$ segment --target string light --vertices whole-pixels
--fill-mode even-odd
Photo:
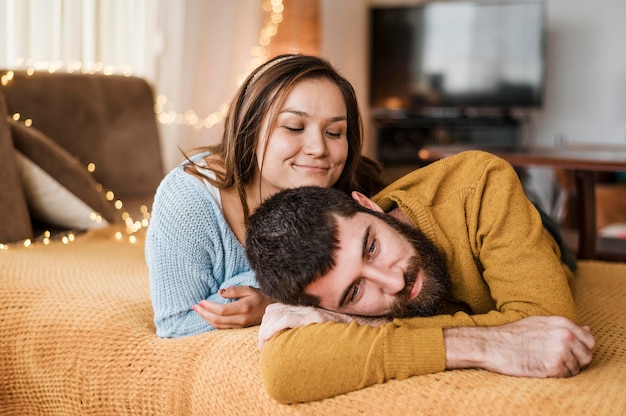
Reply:
[[[269,56],[268,46],[270,45],[272,37],[276,35],[279,25],[283,19],[284,6],[282,0],[266,0],[263,4],[263,9],[268,15],[260,32],[258,45],[250,49],[251,58],[245,72],[237,77],[237,85],[240,86],[251,72],[256,68],[268,60]],[[219,106],[217,110],[204,117],[200,117],[194,110],[188,110],[183,113],[176,112],[173,108],[173,106],[164,95],[158,95],[155,101],[155,111],[158,120],[161,124],[168,125],[174,124],[190,126],[196,130],[200,130],[204,128],[210,129],[225,119],[229,106],[225,103]]]
[[[265,0],[262,7],[267,16],[259,35],[258,45],[251,48],[250,52],[251,58],[246,71],[237,78],[238,87],[253,70],[268,60],[269,56],[268,47],[278,31],[279,24],[283,21],[284,4],[282,0]],[[165,125],[177,124],[189,126],[197,130],[213,127],[224,119],[228,111],[228,104],[222,104],[215,111],[204,117],[200,117],[194,110],[188,110],[183,113],[175,111],[165,95],[158,95],[155,100],[154,111],[158,122]],[[53,61],[33,62],[29,60],[17,59],[16,67],[23,67],[27,76],[32,76],[38,71],[45,71],[51,73],[62,71],[69,73],[79,72],[85,74],[122,75],[129,77],[133,75],[133,70],[129,67],[118,68],[98,62],[85,64],[79,61],[72,61],[68,63],[61,61]],[[122,212],[121,216],[129,242],[134,245],[137,240],[136,234],[149,225],[151,215],[146,205],[142,205],[140,208],[141,220],[134,220],[128,212]],[[52,233],[47,229],[40,237],[34,240],[28,239],[12,244],[0,243],[0,250],[8,250],[11,245],[26,247],[30,247],[38,241],[47,246],[52,240]],[[63,233],[59,233],[58,237],[63,244],[68,244],[76,240],[73,230]],[[120,199],[116,200],[113,191],[107,190],[104,197],[109,201],[114,201],[114,207],[120,211],[124,205]],[[0,77],[0,85],[7,86],[15,77],[14,71],[10,70]],[[94,212],[90,214],[90,219],[98,224],[103,221],[100,214]],[[96,165],[92,162],[85,167],[92,174],[96,169]],[[113,237],[119,241],[123,240],[123,233],[117,230]],[[30,127],[34,122],[30,119],[24,119],[25,126]],[[12,118],[17,122],[21,117],[20,113],[15,113]],[[96,189],[100,192],[104,191],[102,185],[98,184]]]
[[[183,113],[177,112],[172,104],[165,95],[157,95],[154,107],[158,122],[164,125],[173,125],[171,124],[190,126],[196,130],[209,129],[224,120],[228,110],[228,104],[224,103],[211,113],[204,117],[199,116],[196,111],[189,109]],[[268,48],[273,37],[277,34],[279,25],[283,19],[284,6],[282,0],[265,0],[262,6],[267,15],[259,35],[258,45],[251,48],[250,53],[251,57],[245,72],[236,78],[238,87],[254,69],[268,60],[269,56]],[[70,73],[77,72],[88,74],[100,73],[106,75],[121,74],[128,77],[132,76],[133,72],[132,68],[126,66],[120,69],[100,62],[85,64],[79,61],[72,61],[66,64],[62,61],[52,61],[34,62],[20,58],[16,62],[16,67],[26,67],[26,75],[31,76],[37,71],[45,71],[51,73],[62,71]],[[0,80],[1,85],[8,85],[14,78],[14,71],[8,71]]]
[[[141,205],[139,210],[141,215],[141,220],[134,220],[128,212],[121,212],[120,217],[125,225],[129,240],[133,245],[137,240],[133,234],[137,233],[149,226],[150,213],[146,205]],[[8,250],[10,246],[14,245],[20,247],[30,247],[36,242],[40,242],[45,245],[49,245],[52,240],[52,236],[50,230],[46,230],[36,239],[27,239],[10,244],[0,243],[0,250]],[[112,190],[108,190],[104,193],[105,199],[112,202],[115,209],[121,210],[125,204],[119,199],[115,200],[115,195]],[[68,244],[75,241],[75,236],[74,231],[60,232],[56,238],[64,244]],[[91,221],[97,224],[101,224],[104,220],[100,214],[95,212],[91,212],[89,217]],[[96,169],[96,164],[90,161],[86,167],[89,172],[93,173]],[[20,113],[15,113],[11,116],[14,121],[18,121],[22,118]],[[95,188],[99,192],[103,192],[103,188],[102,184],[98,183]],[[32,126],[32,120],[26,119],[23,123],[28,127]],[[115,236],[117,240],[121,240],[121,233],[117,232]]]

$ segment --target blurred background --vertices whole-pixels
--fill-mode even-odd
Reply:
[[[275,54],[286,52],[300,52],[322,55],[335,64],[356,87],[367,127],[367,154],[377,157],[377,141],[370,103],[371,8],[420,5],[421,1],[375,0],[18,0],[0,0],[0,67],[43,70],[73,70],[131,74],[147,78],[158,96],[164,160],[168,170],[181,160],[179,148],[187,149],[214,141],[219,137],[221,113],[242,79],[252,68]],[[546,0],[545,5],[545,71],[539,105],[510,109],[521,122],[521,141],[550,146],[582,143],[626,145],[626,58],[622,44],[626,36],[626,3],[622,0]],[[498,3],[521,3],[505,0]]]

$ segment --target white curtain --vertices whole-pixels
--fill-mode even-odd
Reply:
[[[261,0],[237,0],[233,1],[205,0],[162,0],[159,15],[160,28],[163,34],[163,51],[157,62],[156,81],[160,93],[167,97],[172,108],[179,114],[186,114],[192,118],[204,119],[220,112],[220,106],[228,103],[234,94],[242,78],[250,69],[252,57],[251,49],[258,45],[259,35],[264,19]],[[210,129],[193,127],[187,124],[170,124],[163,128],[162,141],[166,165],[170,168],[182,159],[178,148],[184,150],[214,142],[219,139],[222,124],[218,123]]]
[[[218,112],[221,105],[228,102],[234,93],[240,80],[251,68],[251,49],[257,45],[266,14],[262,8],[262,0],[47,0],[0,0],[0,68],[95,72],[130,74],[146,78],[153,86],[156,95],[167,97],[166,109],[179,117],[169,117],[170,124],[161,124],[162,149],[165,167],[169,170],[182,159],[179,149],[185,150],[217,140],[221,129],[218,123],[212,128],[197,128],[181,123],[180,115],[195,116],[201,119]]]
[[[149,78],[154,77],[156,55],[158,51],[153,36],[157,30],[158,1],[141,0],[0,0],[0,12],[3,22],[1,26],[0,65],[6,68],[32,67],[43,70],[72,70],[128,73],[132,70],[135,74]]]

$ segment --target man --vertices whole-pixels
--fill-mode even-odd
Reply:
[[[575,309],[568,282],[574,273],[560,261],[560,247],[544,228],[539,213],[527,199],[515,171],[503,160],[483,152],[465,152],[421,168],[390,185],[371,201],[358,193],[352,194],[358,205],[342,194],[316,188],[301,188],[281,192],[261,205],[249,221],[246,251],[262,291],[283,304],[308,305],[307,309],[277,304],[268,308],[259,335],[262,342],[277,333],[262,349],[261,366],[267,391],[280,402],[312,401],[388,380],[450,369],[476,367],[508,375],[542,377],[563,377],[575,375],[591,361],[594,341],[588,328],[575,325]],[[361,325],[345,315],[389,317],[393,322]]]

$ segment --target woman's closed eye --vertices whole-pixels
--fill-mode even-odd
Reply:
[[[343,131],[335,131],[337,132],[330,131],[326,131],[326,133],[329,137],[334,138],[339,138],[343,136]]]
[[[283,126],[284,128],[290,132],[295,133],[301,132],[305,130],[304,129],[303,127],[297,127]]]

